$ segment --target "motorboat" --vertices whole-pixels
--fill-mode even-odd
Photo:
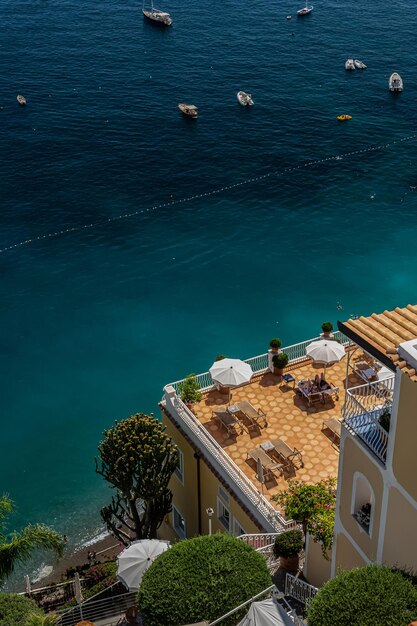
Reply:
[[[347,59],[345,63],[345,69],[348,70],[355,70],[355,64],[353,59]]]
[[[195,118],[196,118],[198,114],[198,110],[196,106],[191,104],[181,103],[177,105],[179,106],[178,107],[183,114],[190,117]]]
[[[289,20],[293,19],[292,18],[292,16],[291,15],[287,15],[286,19]]]
[[[309,14],[312,12],[314,7],[308,4],[307,0],[306,0],[306,4],[303,8],[298,10],[297,12],[297,16],[301,17]]]
[[[242,106],[252,106],[254,103],[252,99],[251,94],[249,94],[243,91],[239,91],[237,94],[237,98],[239,102]]]
[[[19,104],[23,106],[27,104],[26,98],[22,95],[18,94],[20,95],[17,95],[17,100]]]
[[[366,69],[367,67],[363,62],[357,59],[354,59],[354,64],[357,69]]]
[[[162,25],[169,26],[173,23],[169,13],[160,10],[155,8],[153,4],[153,0],[152,1],[150,9],[145,9],[145,6],[143,4],[142,11],[144,16],[150,20],[157,23]]]
[[[400,75],[396,72],[392,73],[389,79],[389,90],[393,92],[399,92],[403,91],[403,81]]]
[[[347,121],[352,119],[352,116],[346,114],[342,114],[336,117],[340,121]]]

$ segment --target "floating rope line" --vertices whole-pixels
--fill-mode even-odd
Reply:
[[[360,150],[343,153],[338,155],[303,163],[296,166],[286,168],[282,170],[277,170],[222,187],[206,192],[197,194],[180,199],[158,204],[151,207],[120,215],[87,224],[83,224],[76,226],[36,236],[30,239],[23,240],[0,249],[1,253],[22,247],[32,243],[54,238],[79,231],[97,228],[116,221],[127,219],[143,214],[149,213],[154,211],[192,201],[216,195],[226,191],[267,179],[271,177],[278,176],[277,177],[309,167],[321,164],[330,161],[337,161],[347,157],[363,154],[368,152],[386,149],[396,144],[413,140],[417,138],[417,134],[415,134],[383,144],[368,147]]]

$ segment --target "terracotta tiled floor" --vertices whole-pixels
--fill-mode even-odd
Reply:
[[[212,391],[204,395],[203,399],[194,409],[199,420],[258,488],[262,487],[256,478],[256,464],[247,460],[247,451],[267,440],[282,439],[290,446],[302,450],[304,467],[295,470],[292,474],[286,473],[281,477],[277,471],[277,477],[266,482],[263,489],[265,497],[269,497],[288,486],[287,479],[293,477],[311,484],[327,477],[337,476],[338,460],[338,449],[321,429],[323,421],[332,418],[340,418],[345,395],[346,358],[340,362],[328,368],[326,378],[339,388],[339,398],[308,407],[307,402],[297,394],[291,383],[287,386],[282,384],[280,378],[270,373],[254,378],[250,384],[233,390],[231,403],[247,400],[256,408],[261,408],[267,415],[268,426],[238,435],[229,435],[226,430],[212,415],[212,409],[227,405],[228,398],[217,391]],[[286,369],[297,380],[314,376],[323,371],[322,367],[314,366],[310,360]],[[348,386],[353,387],[364,383],[354,374],[350,374]]]

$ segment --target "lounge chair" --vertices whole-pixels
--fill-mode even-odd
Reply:
[[[252,449],[247,452],[247,459],[251,459],[258,463],[259,462],[261,463],[264,477],[268,476],[275,476],[274,471],[278,469],[282,475],[282,464],[278,463],[271,458],[262,448],[257,447],[257,448]]]
[[[286,442],[280,439],[271,442],[270,441],[264,442],[261,446],[266,450],[277,455],[279,460],[283,462],[285,467],[296,467],[294,460],[298,459],[301,469],[304,465],[302,456],[302,452],[296,448],[292,449]]]
[[[321,393],[322,393],[322,398],[324,403],[328,398],[332,398],[334,395],[338,400],[339,398],[339,387],[334,386],[332,383],[328,383],[329,387],[328,389],[323,389]]]
[[[341,422],[337,419],[333,418],[328,420],[323,421],[322,427],[322,431],[328,430],[331,434],[330,438],[331,438],[333,444],[340,444],[341,434]]]
[[[218,421],[220,425],[224,426],[230,435],[235,435],[243,432],[243,428],[241,424],[235,415],[229,413],[225,407],[220,407],[216,409],[213,409],[212,414]]]
[[[241,412],[247,419],[254,422],[260,427],[259,420],[262,420],[265,427],[269,424],[267,424],[266,414],[260,408],[256,409],[250,402],[245,400],[238,403],[237,404]]]

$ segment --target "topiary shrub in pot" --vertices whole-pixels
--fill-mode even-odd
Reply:
[[[276,537],[273,550],[275,556],[280,559],[280,565],[289,572],[297,572],[299,565],[299,554],[303,547],[304,543],[303,534],[301,530],[294,529],[294,530],[285,531]]]
[[[281,376],[282,376],[284,368],[288,365],[289,358],[287,354],[285,352],[281,352],[279,353],[274,355],[272,359],[273,364],[274,368],[274,374]]]
[[[333,330],[333,326],[331,322],[324,322],[321,326],[323,333],[324,336],[326,337],[330,337]]]
[[[272,351],[276,353],[278,352],[282,344],[281,339],[277,338],[272,338],[274,339],[271,339],[269,344]]]
[[[192,409],[192,405],[201,401],[202,397],[201,389],[195,374],[189,374],[178,386],[180,396],[181,400],[185,403],[188,408]]]

